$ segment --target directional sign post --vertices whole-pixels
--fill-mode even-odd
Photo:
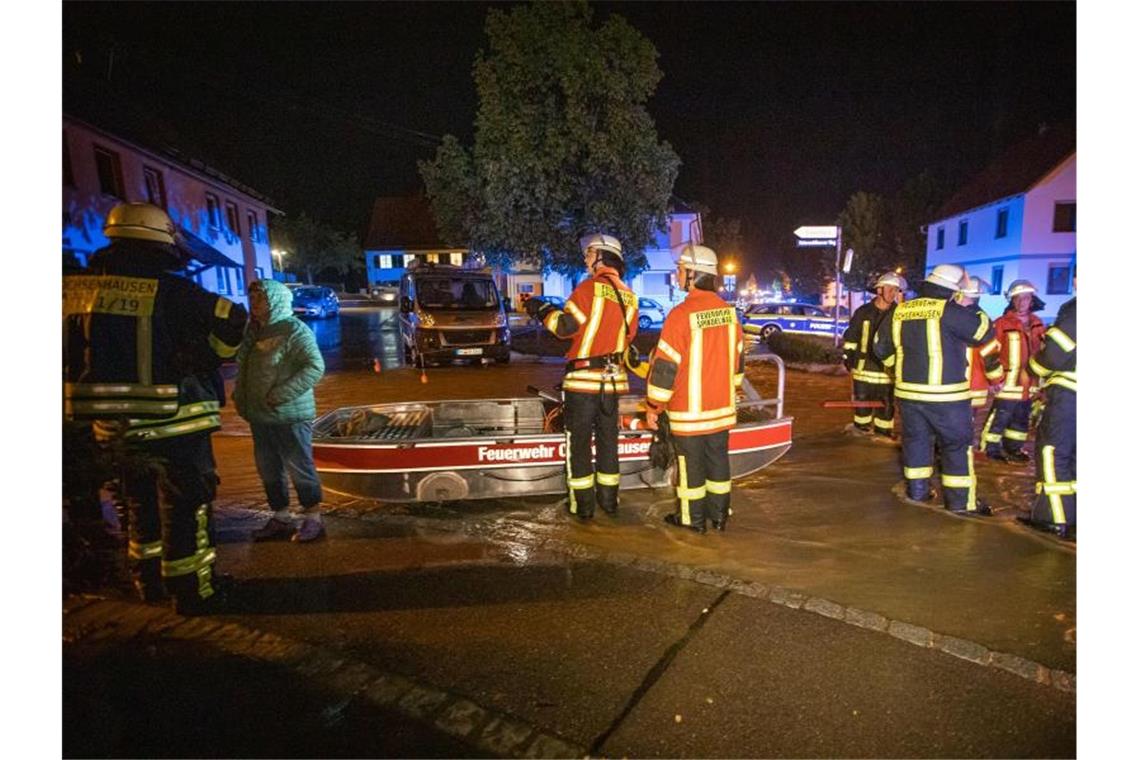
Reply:
[[[840,342],[838,325],[839,319],[839,310],[842,282],[842,271],[849,271],[851,251],[846,266],[842,263],[842,230],[839,226],[817,225],[804,225],[793,231],[797,239],[797,247],[829,247],[834,245],[836,250],[835,271],[834,339],[836,348]]]

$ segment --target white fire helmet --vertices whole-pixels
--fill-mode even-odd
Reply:
[[[905,290],[906,286],[905,280],[900,276],[893,272],[886,272],[878,278],[874,285],[874,289],[878,289],[882,287],[891,286],[901,290]]]
[[[966,276],[965,270],[961,266],[950,264],[943,264],[935,267],[927,277],[926,282],[946,288],[956,292],[960,290],[962,278]]]
[[[109,212],[104,225],[103,234],[110,239],[122,238],[146,240],[169,244],[174,244],[175,227],[168,214],[159,207],[146,203],[123,203],[115,206]]]
[[[1006,293],[1007,298],[1011,299],[1017,295],[1026,294],[1036,294],[1036,287],[1028,280],[1024,279],[1017,279],[1011,283]]]
[[[589,248],[593,248],[599,251],[607,251],[623,259],[622,245],[616,237],[610,235],[599,233],[595,233],[581,238],[579,242],[581,250],[584,254]]]
[[[714,275],[718,274],[718,261],[716,252],[712,249],[705,246],[688,244],[683,247],[678,262],[683,268],[696,272]]]
[[[973,276],[968,278],[968,284],[962,287],[960,292],[965,296],[976,299],[982,296],[990,293],[991,285],[979,277]]]

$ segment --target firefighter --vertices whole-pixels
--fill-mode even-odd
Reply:
[[[571,340],[563,383],[569,501],[568,511],[582,521],[593,518],[596,504],[611,517],[617,515],[620,478],[618,454],[618,396],[630,389],[624,360],[638,328],[638,297],[620,280],[625,272],[622,247],[618,238],[598,232],[582,238],[580,244],[589,277],[576,287],[562,309],[530,298],[525,305],[528,314],[558,337]],[[595,451],[596,465],[591,456],[591,436]]]
[[[855,311],[844,334],[844,364],[852,376],[854,399],[858,401],[882,401],[884,408],[856,407],[853,414],[854,429],[866,433],[874,433],[889,438],[893,437],[894,397],[892,379],[873,352],[873,341],[879,325],[889,317],[905,284],[897,274],[889,272],[879,277],[875,284],[876,297]]]
[[[991,385],[998,383],[1003,375],[1000,363],[991,359],[987,366],[987,359],[998,356],[1001,348],[1000,342],[995,338],[985,345],[970,348],[968,355],[972,417],[972,426],[976,426],[987,402]],[[980,307],[976,305],[979,298],[990,291],[990,284],[978,277],[965,277],[962,282],[962,288],[956,296],[956,301],[961,305],[973,311],[980,312]],[[985,374],[989,365],[990,375]]]
[[[1063,304],[1053,325],[1046,331],[1042,348],[1029,362],[1029,371],[1041,380],[1045,406],[1037,430],[1036,452],[1037,466],[1036,499],[1026,522],[1034,527],[1054,533],[1067,540],[1074,540],[1076,528],[1076,408],[1077,398],[1076,331],[1076,297]]]
[[[1012,282],[1007,292],[1009,303],[1002,317],[994,322],[995,333],[1001,345],[1000,358],[1004,373],[989,416],[983,429],[981,445],[989,459],[1013,463],[1029,462],[1029,456],[1022,450],[1028,436],[1031,407],[1032,379],[1028,369],[1028,360],[1040,350],[1045,328],[1041,320],[1033,313],[1044,307],[1044,303],[1036,295],[1036,289],[1029,280],[1019,279]]]
[[[92,420],[96,437],[115,459],[130,513],[128,552],[135,588],[145,601],[159,601],[169,593],[179,614],[196,615],[217,611],[224,603],[213,572],[215,556],[211,507],[218,483],[209,434],[220,428],[220,402],[225,398],[218,371],[221,361],[235,355],[246,320],[246,309],[176,274],[186,263],[175,241],[175,226],[164,210],[146,203],[123,203],[111,209],[103,231],[111,244],[98,252],[86,274],[64,276],[65,415],[72,420]]]
[[[680,287],[688,293],[686,299],[672,310],[666,318],[650,364],[647,386],[647,421],[649,429],[657,429],[660,415],[666,412],[677,457],[678,511],[665,516],[667,524],[701,533],[706,532],[706,517],[715,530],[725,531],[730,511],[731,476],[728,449],[729,431],[736,423],[736,390],[743,382],[743,333],[735,309],[716,294],[717,256],[712,249],[698,245],[685,245],[679,258],[677,276]]]
[[[875,353],[895,375],[895,394],[899,401],[902,424],[902,456],[907,498],[923,502],[932,499],[930,482],[933,472],[935,442],[940,450],[943,499],[946,510],[973,516],[991,514],[990,508],[977,498],[971,443],[973,436],[967,364],[967,347],[984,346],[993,339],[993,327],[984,312],[967,309],[952,301],[966,272],[960,266],[945,264],[936,266],[920,287],[919,296],[896,307],[890,320],[882,323],[875,337]],[[991,367],[996,365],[996,357],[990,357]]]

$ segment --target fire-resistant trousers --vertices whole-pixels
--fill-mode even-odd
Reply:
[[[1003,452],[1014,453],[1021,452],[1028,437],[1030,414],[1032,405],[1030,401],[995,398],[991,411],[982,432],[982,444],[987,455],[996,455]]]
[[[974,511],[976,507],[976,483],[971,445],[973,434],[971,408],[969,399],[951,402],[927,402],[901,399],[899,403],[902,423],[902,458],[908,498],[925,500],[930,494],[930,480],[934,473],[934,446],[936,441],[940,452],[941,478],[945,508],[957,511]]]
[[[593,517],[596,504],[609,514],[617,513],[620,478],[618,451],[618,397],[612,393],[595,394],[565,391],[563,413],[567,447],[567,476],[569,495],[569,512],[584,519]]]
[[[1058,385],[1045,388],[1046,405],[1037,429],[1036,446],[1037,477],[1036,494],[1031,516],[1033,522],[1076,527],[1076,392]]]
[[[703,527],[707,518],[719,523],[724,521],[730,513],[731,473],[728,451],[728,439],[729,431],[725,430],[717,433],[687,436],[674,435],[673,440],[677,457],[677,491],[680,521],[683,525]]]
[[[213,596],[212,569],[215,558],[211,501],[215,498],[218,482],[209,433],[196,433],[132,446],[130,464],[125,468],[123,489],[130,515],[128,552],[133,575],[140,588],[153,590],[165,585],[167,591],[182,601],[192,602]]]
[[[894,383],[870,383],[859,380],[853,380],[853,393],[855,401],[883,401],[884,408],[854,407],[853,420],[855,427],[861,430],[869,431],[873,428],[876,433],[887,436],[892,436],[894,425]]]

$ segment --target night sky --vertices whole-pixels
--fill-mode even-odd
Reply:
[[[892,195],[908,179],[927,169],[950,193],[1009,145],[1032,133],[1042,123],[1074,118],[1076,111],[1076,8],[1072,3],[845,3],[607,3],[594,6],[597,15],[619,12],[656,45],[664,77],[649,105],[661,137],[671,143],[683,162],[674,195],[707,205],[714,215],[742,218],[748,259],[786,241],[798,223],[832,223],[849,195],[861,189]],[[219,3],[68,3],[64,3],[64,78],[107,76],[116,94],[141,103],[174,126],[181,147],[268,195],[287,213],[307,212],[352,231],[363,228],[373,197],[421,190],[415,161],[433,156],[435,140],[449,132],[469,146],[477,103],[470,71],[477,50],[484,46],[485,3]]]

